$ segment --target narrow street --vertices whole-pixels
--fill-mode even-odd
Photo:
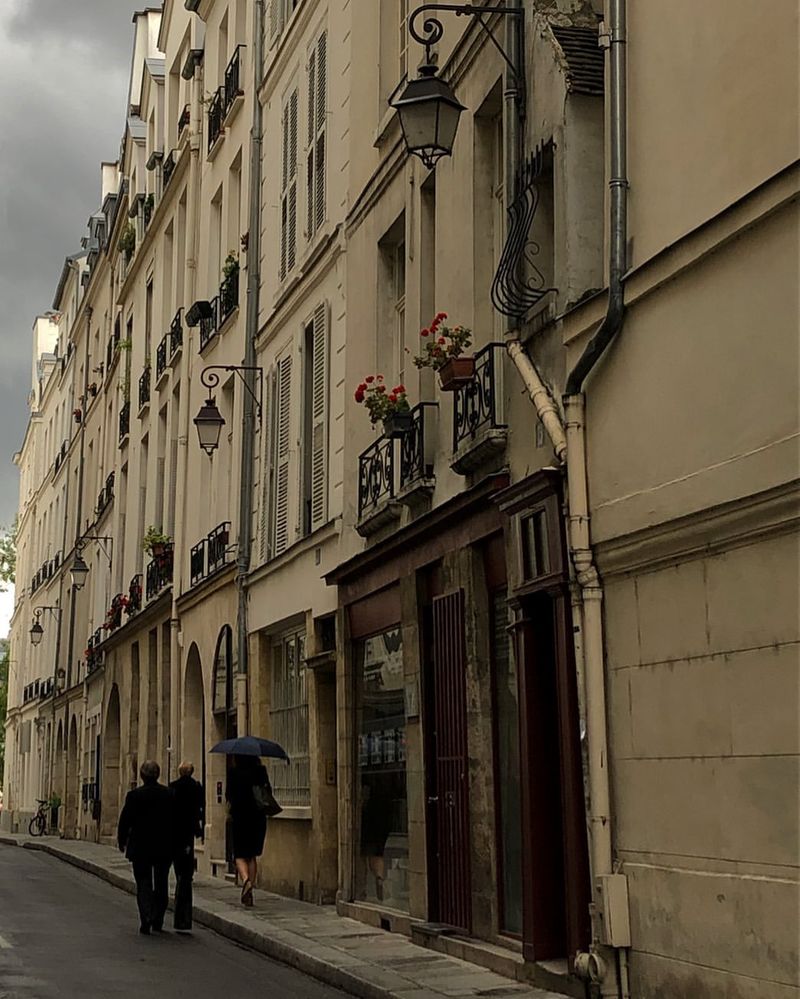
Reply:
[[[245,950],[198,926],[191,936],[167,931],[160,935],[139,936],[135,899],[93,877],[41,853],[0,845],[0,999],[99,999],[153,995],[168,999],[218,999],[221,995],[229,999],[265,994],[283,999],[327,999],[344,994],[283,965]]]

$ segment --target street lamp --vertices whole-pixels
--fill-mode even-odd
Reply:
[[[70,570],[70,574],[73,588],[80,591],[84,586],[90,570],[83,558],[80,550],[76,555]]]
[[[31,644],[35,647],[41,644],[43,636],[43,629],[39,621],[39,613],[37,610],[35,619],[30,629],[30,638]]]
[[[511,70],[516,90],[515,98],[519,104],[524,98],[524,85],[521,61],[510,59],[483,18],[496,14],[515,17],[520,32],[522,27],[522,9],[515,7],[478,6],[471,4],[454,5],[441,3],[425,3],[412,12],[408,20],[408,31],[416,41],[425,46],[425,58],[417,78],[409,82],[401,95],[390,104],[398,113],[405,143],[408,152],[419,157],[428,169],[432,169],[441,156],[451,156],[461,113],[465,110],[448,83],[439,77],[431,48],[442,39],[444,31],[441,20],[428,14],[435,10],[475,17]],[[418,32],[415,23],[420,16],[424,18],[422,27],[423,35]]]
[[[254,366],[212,365],[203,369],[200,376],[201,384],[210,390],[219,385],[220,379],[218,371],[233,372],[240,378],[246,390],[254,401],[257,419],[261,420],[262,407],[261,402],[263,390],[263,368]],[[214,397],[210,394],[193,421],[197,429],[200,446],[210,458],[218,446],[222,428],[226,422],[216,405]],[[258,395],[254,392],[245,376],[246,371],[258,374]]]

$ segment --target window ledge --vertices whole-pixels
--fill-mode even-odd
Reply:
[[[312,811],[311,806],[286,806],[281,813],[273,818],[280,820],[300,820],[311,821],[312,817]]]
[[[373,138],[373,148],[380,148],[385,142],[394,122],[399,130],[399,123],[396,121],[397,117],[395,109],[389,105],[379,122]]]

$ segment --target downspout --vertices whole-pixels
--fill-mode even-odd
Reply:
[[[242,438],[240,480],[239,527],[237,553],[237,585],[238,591],[236,705],[237,711],[237,733],[242,734],[248,731],[248,706],[247,685],[248,663],[248,578],[252,540],[253,470],[255,431],[254,384],[259,313],[260,259],[262,124],[262,108],[259,96],[263,56],[264,1],[254,0],[253,64],[253,113],[250,148],[249,207],[249,223],[247,249],[247,294],[245,332],[244,376],[247,389],[243,394]]]
[[[82,534],[81,529],[84,484],[86,419],[84,412],[81,424],[81,437],[76,505],[76,524],[75,547]],[[71,593],[67,653],[66,685],[65,692],[67,694],[71,686],[76,614],[76,593],[73,589]],[[64,747],[65,756],[64,779],[64,827],[62,831],[63,838],[69,838],[66,825],[69,796],[69,702],[68,697],[65,703],[65,724]],[[92,315],[91,305],[86,308],[86,341],[84,365],[84,386],[83,390],[84,404],[88,394],[90,327]],[[78,803],[76,799],[75,805],[77,813]]]
[[[521,344],[517,318],[509,315],[506,320],[505,343],[507,352],[521,377],[539,418],[553,443],[558,460],[562,462],[566,459],[566,439],[559,410],[535,364]],[[523,157],[525,109],[527,94],[519,92],[520,80],[507,66],[504,81],[504,128],[505,140],[504,185],[506,208],[512,203],[516,194],[517,172]],[[522,11],[521,15],[506,17],[506,47],[510,63],[515,66],[523,66],[525,55],[522,43],[524,36],[524,11],[520,0],[508,0],[505,7]],[[525,80],[524,71],[520,79]]]
[[[627,949],[630,945],[627,882],[625,875],[614,873],[611,829],[604,643],[602,605],[602,586],[591,547],[585,424],[585,397],[581,389],[588,375],[620,329],[624,318],[623,282],[626,264],[627,214],[626,140],[627,136],[625,55],[626,35],[626,0],[608,0],[610,65],[610,206],[609,295],[606,315],[567,379],[563,401],[566,418],[569,547],[581,598],[584,682],[584,699],[587,715],[589,792],[589,821],[593,898],[592,911],[593,939],[590,953],[578,955],[575,969],[594,984],[598,995],[628,998]]]
[[[174,538],[181,546],[180,557],[173,560],[173,579],[170,621],[170,745],[169,761],[182,759],[181,707],[182,699],[180,629],[180,616],[176,603],[183,589],[184,559],[184,527],[186,520],[189,437],[191,372],[194,355],[191,342],[192,331],[187,327],[184,332],[183,374],[179,405],[178,423],[179,429],[178,441],[180,473],[176,475],[175,517]],[[195,58],[192,79],[191,122],[189,142],[190,158],[186,216],[187,278],[184,301],[194,302],[197,290],[197,268],[199,229],[197,222],[199,210],[199,164],[202,139],[202,99],[201,61]]]

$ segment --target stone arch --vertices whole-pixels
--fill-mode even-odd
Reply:
[[[120,700],[118,687],[115,682],[111,688],[103,729],[101,804],[101,837],[113,835],[118,816],[120,803],[120,755],[121,749]]]

